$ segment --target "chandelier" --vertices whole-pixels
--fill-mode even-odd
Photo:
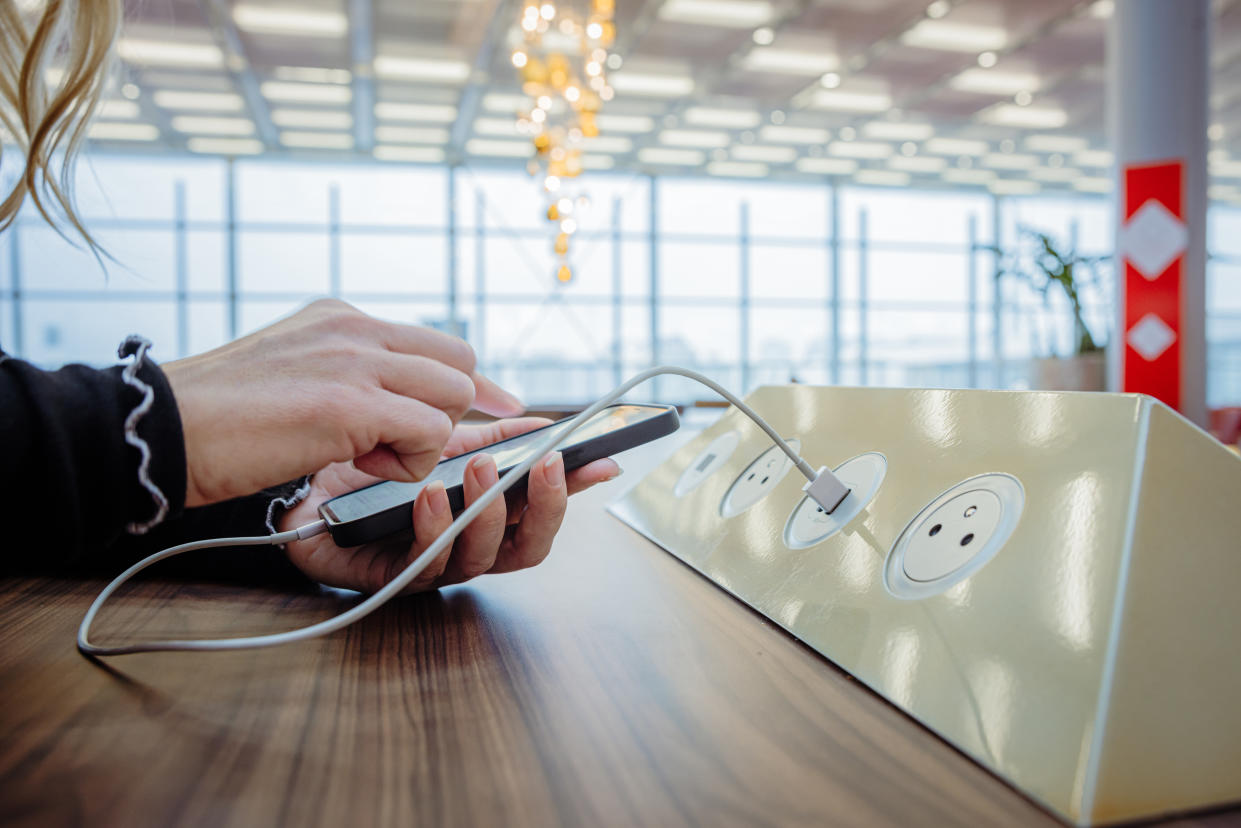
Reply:
[[[578,228],[577,213],[589,203],[578,182],[582,167],[583,141],[598,135],[596,116],[603,103],[612,99],[614,92],[607,82],[608,50],[615,41],[614,0],[562,1],[558,4],[550,2],[524,4],[511,57],[531,104],[518,113],[517,130],[531,138],[535,152],[526,169],[540,182],[545,199],[545,214],[554,231],[553,249],[558,261],[555,278],[565,284],[574,277],[569,261],[570,242]]]

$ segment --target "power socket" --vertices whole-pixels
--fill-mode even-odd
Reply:
[[[780,447],[773,445],[747,466],[731,485],[720,504],[720,513],[725,518],[731,518],[741,514],[767,496],[780,482],[794,466],[793,462]],[[801,454],[801,441],[794,437],[785,440],[795,453]]]
[[[878,452],[867,452],[842,463],[832,472],[851,490],[830,515],[817,502],[805,496],[794,509],[787,520],[783,534],[784,543],[791,549],[804,549],[821,543],[842,529],[867,507],[877,492],[886,474],[887,468],[886,458]]]
[[[690,493],[724,465],[736,449],[741,439],[736,431],[728,431],[718,436],[692,460],[679,477],[673,492],[676,497],[680,498]]]
[[[1024,506],[1024,489],[1018,479],[1008,474],[990,473],[966,479],[937,496],[910,521],[889,552],[884,571],[885,586],[896,597],[914,599],[923,598],[943,592],[976,572],[994,557],[1015,530]]]

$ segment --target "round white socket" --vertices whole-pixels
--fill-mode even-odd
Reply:
[[[732,430],[718,436],[690,462],[679,478],[674,488],[674,495],[679,498],[688,494],[724,465],[736,449],[740,441],[739,435]]]
[[[939,594],[972,575],[992,559],[1015,530],[1024,506],[1024,488],[1014,476],[1000,473],[989,473],[965,480],[939,495],[909,522],[889,552],[885,565],[884,578],[887,590],[898,598],[917,599]]]
[[[792,549],[804,549],[820,543],[840,531],[868,505],[877,492],[886,474],[887,460],[881,453],[869,452],[847,460],[832,471],[851,491],[831,514],[827,514],[819,504],[808,497],[804,497],[794,509],[787,520],[783,535],[785,544]]]
[[[793,462],[781,448],[773,445],[746,467],[729,488],[721,503],[720,512],[723,517],[730,518],[739,515],[761,500],[774,489],[793,467]],[[794,452],[800,453],[802,443],[796,438],[784,438]]]

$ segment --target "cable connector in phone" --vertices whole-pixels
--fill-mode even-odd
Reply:
[[[832,514],[851,491],[834,473],[825,466],[819,468],[813,480],[809,481],[803,486],[802,491],[819,505],[828,514]]]

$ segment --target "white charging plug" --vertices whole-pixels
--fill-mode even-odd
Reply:
[[[828,514],[833,513],[851,491],[834,473],[824,466],[815,473],[814,479],[809,481],[802,487],[802,491],[819,505]]]

